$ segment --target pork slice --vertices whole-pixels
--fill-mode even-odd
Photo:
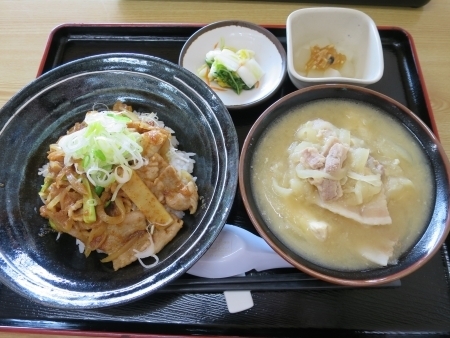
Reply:
[[[343,195],[343,193],[341,185],[339,181],[328,179],[324,179],[319,182],[321,183],[316,185],[321,199],[324,201],[329,201],[337,199]]]
[[[136,251],[141,252],[147,249],[151,244],[149,234],[146,232],[142,234],[134,246],[112,261],[114,270],[117,270],[137,260]],[[154,244],[154,254],[156,254],[164,248],[176,235],[181,228],[182,228],[183,222],[182,220],[177,220],[168,227],[164,229],[155,228],[152,236]]]
[[[321,153],[322,155],[327,156],[331,148],[334,144],[339,142],[339,140],[338,138],[334,136],[329,136],[325,141],[323,147],[322,145]]]
[[[149,188],[153,186],[153,182],[157,179],[161,172],[169,165],[159,153],[155,153],[149,160],[147,164],[135,170],[138,175],[144,182]]]
[[[132,211],[129,213],[127,213],[123,222],[116,225],[109,225],[107,228],[107,238],[103,244],[98,248],[104,252],[110,254],[118,250],[130,240],[136,234],[141,232],[146,234],[147,223],[146,219],[143,213],[139,211]]]
[[[307,147],[301,151],[300,159],[300,163],[301,163],[307,168],[316,169],[320,169],[324,166],[325,162],[325,157],[321,154],[319,152],[316,148],[312,147]]]
[[[343,163],[347,157],[348,147],[347,147],[340,143],[334,143],[330,149],[327,156],[326,155],[325,166],[325,172],[332,174],[338,172],[342,167]]]
[[[392,222],[387,205],[386,197],[383,190],[374,197],[370,202],[362,205],[354,206],[347,206],[341,201],[328,201],[320,199],[314,199],[317,205],[334,213],[367,225],[378,225],[391,224]]]
[[[155,230],[153,234],[153,239],[155,247],[155,253],[157,253],[163,249],[176,235],[182,227],[183,225],[183,221],[179,219],[177,219],[168,227],[163,229],[159,228],[155,228]]]
[[[196,185],[191,181],[187,182],[183,181],[179,174],[173,166],[170,165],[164,169],[154,183],[154,187],[156,191],[155,195],[159,196],[160,193],[164,196],[166,205],[174,210],[183,211],[189,209],[192,214],[197,209],[198,194]]]
[[[126,266],[137,260],[136,253],[134,250],[141,252],[148,248],[151,244],[148,233],[144,232],[134,245],[133,247],[126,251],[118,257],[112,261],[114,270],[116,271],[121,268]]]
[[[343,163],[347,157],[348,147],[347,147],[340,143],[334,143],[331,147],[326,157],[323,170],[327,173],[331,175],[336,174],[342,167]],[[331,179],[325,179],[313,182],[312,184],[316,185],[321,199],[324,201],[329,201],[337,199],[343,195],[342,189],[340,181]]]
[[[143,133],[142,132],[142,137],[143,155],[148,158],[151,158],[155,154],[160,151],[160,150],[169,140],[170,133],[164,129],[158,128],[153,128]]]

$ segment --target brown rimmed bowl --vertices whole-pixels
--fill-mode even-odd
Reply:
[[[239,168],[239,186],[245,207],[254,226],[259,233],[275,251],[296,268],[317,278],[332,283],[351,286],[372,286],[395,281],[415,271],[425,264],[441,247],[449,232],[450,222],[449,208],[450,174],[450,164],[442,146],[437,138],[429,128],[411,111],[403,105],[384,95],[369,89],[357,86],[340,84],[327,84],[309,87],[292,93],[282,98],[269,107],[256,121],[249,132],[244,142],[241,154]],[[398,264],[364,270],[343,271],[324,267],[314,263],[298,254],[280,240],[271,230],[270,226],[263,217],[257,203],[252,185],[252,166],[253,156],[263,134],[277,119],[290,112],[294,108],[313,101],[325,99],[351,100],[369,105],[389,115],[415,138],[422,149],[429,163],[433,177],[434,188],[433,201],[429,218],[416,242],[398,258]]]

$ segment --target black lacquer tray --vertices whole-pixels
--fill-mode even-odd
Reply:
[[[299,336],[303,334],[361,335],[432,334],[450,333],[449,263],[447,247],[445,243],[440,252],[418,271],[396,283],[382,287],[361,289],[337,286],[317,280],[293,269],[280,269],[260,273],[253,271],[243,277],[218,280],[209,280],[185,275],[158,292],[133,303],[112,308],[87,310],[66,310],[47,308],[20,297],[4,286],[0,286],[0,331],[29,331],[47,334],[60,330],[87,335],[105,336],[126,333],[130,337],[142,334],[264,336]],[[86,56],[112,52],[131,52],[157,56],[176,63],[183,44],[201,26],[197,25],[142,25],[69,25],[58,26],[51,34],[37,75],[67,62]],[[369,87],[393,98],[407,106],[436,132],[435,124],[412,38],[404,30],[393,27],[379,27],[384,52],[385,70],[382,80]],[[241,145],[253,122],[273,102],[296,89],[287,77],[284,84],[271,99],[247,110],[231,111]],[[222,290],[252,290],[254,308],[235,314],[229,314]],[[256,234],[246,213],[238,191],[227,223],[238,225]],[[286,46],[285,27],[265,26]]]

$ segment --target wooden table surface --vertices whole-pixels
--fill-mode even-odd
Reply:
[[[34,79],[50,32],[57,26],[64,23],[197,23],[204,24],[225,19],[239,19],[267,25],[273,24],[284,25],[287,17],[294,10],[306,7],[327,5],[321,5],[292,2],[272,1],[221,1],[217,0],[205,1],[188,1],[182,0],[170,1],[90,0],[0,0],[0,108],[19,90]],[[422,8],[381,7],[369,6],[348,6],[362,11],[372,17],[378,26],[396,26],[407,30],[412,36],[416,47],[426,86],[434,114],[440,139],[448,155],[450,156],[450,71],[450,0],[432,0]],[[0,337],[43,337],[35,332],[24,331],[13,332],[5,328],[0,328]],[[56,337],[75,337],[73,332],[65,334],[61,332]]]

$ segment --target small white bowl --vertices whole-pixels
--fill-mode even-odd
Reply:
[[[250,90],[245,90],[238,95],[232,89],[222,90],[215,90],[215,92],[223,102],[228,109],[240,109],[255,105],[267,99],[281,86],[286,74],[286,53],[280,41],[268,30],[258,25],[246,21],[230,20],[212,23],[202,28],[192,35],[185,44],[182,49],[179,59],[179,65],[197,75],[199,69],[205,62],[206,53],[212,50],[221,40],[224,41],[226,46],[232,47],[237,50],[245,48],[255,51],[255,59],[264,71],[264,75],[260,81],[258,87]]]
[[[287,68],[290,79],[297,88],[301,88],[313,85],[327,83],[345,83],[364,86],[378,82],[383,74],[384,69],[383,50],[378,30],[373,20],[366,14],[358,10],[343,8],[323,7],[321,8],[307,8],[294,11],[288,16],[286,25],[287,47]],[[310,55],[309,48],[315,45],[323,47],[327,44],[333,44],[336,49],[348,58],[341,69],[343,74],[332,71],[328,74],[312,77],[303,70]]]

